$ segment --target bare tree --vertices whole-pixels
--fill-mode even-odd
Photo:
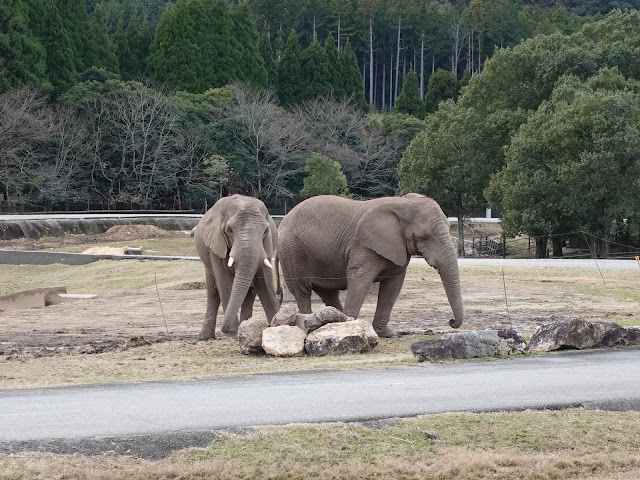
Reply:
[[[290,196],[291,194],[286,185],[286,181],[301,170],[302,166],[295,163],[295,155],[305,149],[307,136],[303,126],[291,115],[277,106],[274,92],[270,90],[264,91],[255,91],[246,85],[234,84],[235,100],[232,110],[238,128],[230,128],[231,135],[242,144],[250,154],[253,168],[249,169],[247,181],[254,196],[265,199],[275,196]]]

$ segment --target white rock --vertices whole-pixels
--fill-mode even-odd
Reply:
[[[288,357],[301,356],[304,354],[306,333],[296,326],[282,325],[284,326],[270,327],[263,331],[262,338],[262,347],[267,354],[279,357]]]

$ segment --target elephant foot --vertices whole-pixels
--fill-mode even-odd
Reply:
[[[200,341],[215,340],[216,338],[215,333],[200,333],[198,337],[199,342]]]
[[[393,330],[392,330],[386,326],[380,328],[376,328],[374,325],[374,330],[379,337],[384,338],[390,338],[394,336]]]

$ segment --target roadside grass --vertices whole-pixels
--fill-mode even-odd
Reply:
[[[0,479],[85,479],[92,480],[117,478],[138,479],[304,479],[308,478],[345,479],[390,479],[547,480],[568,478],[576,480],[630,480],[640,478],[640,412],[608,412],[571,409],[560,411],[537,411],[439,414],[400,420],[374,429],[358,423],[330,423],[259,427],[241,435],[221,433],[209,448],[184,450],[157,462],[105,454],[92,456],[29,453],[0,457]]]
[[[402,365],[415,365],[416,361],[410,350],[410,344],[428,337],[412,335],[385,340],[371,352],[327,357],[310,357],[280,358],[263,355],[244,355],[239,352],[237,340],[229,338],[207,342],[188,343],[181,341],[171,341],[119,351],[109,352],[92,355],[63,355],[2,362],[0,372],[0,389],[39,388],[69,385],[124,382],[139,382],[165,380],[186,380],[219,378],[228,376],[282,372],[356,369],[366,369]]]

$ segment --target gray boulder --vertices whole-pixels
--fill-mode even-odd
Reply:
[[[306,337],[305,348],[308,354],[314,356],[320,356],[341,354],[348,353],[360,353],[368,351],[375,347],[378,343],[378,336],[370,323],[360,320],[353,320],[344,322],[327,324],[315,330]]]
[[[244,354],[263,353],[262,340],[263,331],[270,326],[265,316],[254,316],[240,323],[238,329],[238,339],[240,352]]]
[[[353,318],[347,316],[342,312],[334,307],[326,306],[321,309],[311,314],[298,314],[296,318],[295,325],[302,329],[308,333],[312,332],[329,323],[335,323],[344,322],[349,320],[353,320]]]
[[[478,357],[501,357],[525,352],[526,342],[523,337],[513,330],[503,329],[501,330],[493,330],[473,331],[443,334],[440,339],[417,342],[411,345],[411,349],[415,357],[420,361],[434,361],[450,359],[460,359]]]
[[[295,303],[286,303],[281,306],[279,311],[275,314],[272,320],[271,325],[273,327],[285,325],[291,326],[295,324],[296,320],[297,311],[297,307]]]
[[[580,318],[558,318],[552,317],[553,322],[539,326],[529,342],[528,352],[545,352],[563,349],[581,349],[636,345],[640,342],[640,333],[631,328],[626,329],[617,324],[609,322],[589,322]]]
[[[290,357],[301,356],[304,354],[306,333],[296,326],[281,325],[283,326],[271,327],[264,330],[262,337],[262,347],[267,354],[279,357]]]

